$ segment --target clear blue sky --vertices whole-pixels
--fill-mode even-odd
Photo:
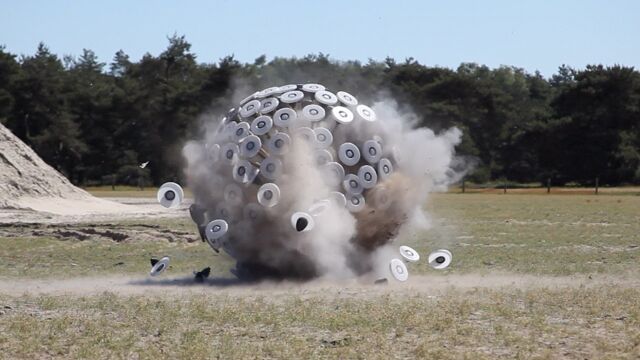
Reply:
[[[94,50],[102,62],[110,62],[115,52],[122,49],[136,61],[146,52],[156,55],[166,48],[168,34],[185,34],[200,62],[215,62],[224,55],[233,54],[241,61],[250,62],[263,53],[270,59],[275,56],[303,56],[309,53],[323,52],[338,60],[356,59],[365,61],[369,58],[381,60],[388,56],[401,60],[407,57],[414,57],[423,64],[455,67],[462,62],[476,62],[494,67],[504,64],[522,67],[532,72],[537,69],[549,77],[562,63],[581,68],[590,63],[619,64],[640,67],[640,1],[516,1],[350,1],[346,0],[250,1],[58,1],[0,0],[0,44],[4,44],[8,51],[19,54],[32,54],[41,40],[55,53],[77,55],[85,48]]]

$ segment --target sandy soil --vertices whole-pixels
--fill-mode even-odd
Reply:
[[[243,283],[234,278],[209,278],[203,283],[196,283],[192,276],[182,277],[161,276],[156,278],[144,277],[92,277],[57,280],[53,279],[41,280],[30,280],[0,279],[0,293],[12,296],[27,294],[70,295],[90,295],[111,292],[122,295],[179,296],[186,294],[213,293],[234,296],[267,296],[271,298],[284,297],[292,295],[307,296],[352,297],[389,294],[435,296],[451,290],[471,290],[507,288],[524,290],[534,288],[576,288],[609,285],[615,285],[629,287],[640,287],[640,279],[605,276],[577,276],[549,277],[525,275],[499,274],[466,274],[464,275],[432,276],[413,276],[405,283],[391,281],[385,284],[373,285],[371,279],[363,279],[344,281],[317,280],[304,283],[282,282]]]

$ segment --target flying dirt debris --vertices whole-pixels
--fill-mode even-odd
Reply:
[[[238,262],[232,274],[245,279],[276,278],[307,279],[323,276],[341,278],[372,274],[381,279],[390,275],[399,282],[408,279],[407,264],[420,261],[419,253],[406,245],[390,252],[391,243],[405,226],[415,226],[423,217],[421,208],[429,192],[451,180],[454,147],[460,140],[460,131],[454,128],[438,135],[425,128],[414,128],[411,120],[387,103],[376,103],[373,108],[359,102],[355,96],[343,91],[333,93],[318,83],[273,87],[256,92],[242,100],[237,108],[231,108],[221,120],[209,125],[202,140],[188,142],[182,152],[188,163],[185,172],[195,200],[189,211],[201,237],[216,253],[221,249]],[[179,184],[168,182],[159,189],[157,199],[164,207],[175,208],[183,201],[184,193]],[[451,263],[451,254],[444,249],[429,256],[429,263],[436,269],[446,268]]]

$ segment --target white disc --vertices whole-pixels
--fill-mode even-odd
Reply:
[[[262,146],[262,143],[259,137],[255,135],[251,135],[244,138],[239,145],[240,151],[240,157],[244,159],[250,159],[256,156],[259,152]]]
[[[377,168],[378,175],[380,180],[383,181],[390,177],[393,172],[393,166],[391,162],[387,159],[386,158],[382,158],[378,163]]]
[[[341,184],[345,176],[345,171],[343,167],[339,163],[335,162],[330,162],[325,164],[322,168],[324,174],[324,178],[327,184],[331,186],[337,186]]]
[[[353,174],[350,174],[346,175],[342,183],[343,187],[346,192],[346,193],[353,194],[360,194],[362,193],[364,189],[359,177]]]
[[[255,99],[258,92],[255,92],[252,94],[240,101],[240,106],[242,106],[251,101]]]
[[[378,178],[375,169],[369,165],[365,165],[360,167],[358,171],[358,177],[364,189],[370,189],[374,187],[377,183]]]
[[[323,200],[318,201],[311,206],[307,211],[307,213],[314,217],[316,217],[320,216],[327,211],[330,205],[331,205],[331,201],[327,199]]]
[[[259,100],[254,99],[248,102],[241,107],[239,113],[242,118],[247,118],[254,115],[259,112],[261,108],[261,104]]]
[[[397,280],[403,282],[407,280],[408,278],[408,271],[405,264],[400,260],[396,258],[395,258],[390,261],[390,271],[393,277]]]
[[[314,227],[315,223],[312,216],[304,212],[296,212],[291,216],[290,221],[293,228],[298,232],[304,232],[312,230]]]
[[[331,153],[326,149],[316,149],[313,154],[316,164],[316,165],[321,166],[333,161],[333,157]]]
[[[335,105],[338,103],[338,99],[336,95],[330,92],[325,90],[323,90],[315,92],[314,96],[316,100],[317,101],[323,104],[331,106]]]
[[[230,183],[225,186],[224,191],[224,198],[227,203],[234,205],[240,205],[243,201],[243,193],[242,188],[238,185],[234,183]]]
[[[371,122],[376,121],[376,115],[374,111],[370,108],[368,106],[364,105],[361,104],[356,107],[356,111],[357,113],[360,118],[366,121],[370,121]]]
[[[301,91],[295,90],[284,93],[280,97],[280,101],[288,104],[295,103],[302,100],[304,98],[304,94]]]
[[[364,197],[360,194],[346,194],[346,208],[351,212],[359,212],[363,210],[365,205],[365,201]]]
[[[253,182],[258,174],[258,169],[253,166],[249,161],[245,160],[239,160],[234,166],[232,171],[233,171],[232,175],[234,180],[239,183],[246,184],[254,183]]]
[[[314,144],[315,142],[315,133],[312,128],[306,127],[301,127],[294,130],[294,137],[302,140],[309,144]]]
[[[306,106],[302,109],[302,112],[303,118],[311,122],[316,122],[322,120],[325,116],[326,115],[325,110],[322,106],[315,104],[311,104]]]
[[[228,144],[224,144],[221,148],[221,153],[223,161],[224,161],[229,164],[232,164],[236,162],[239,154],[239,146],[233,143],[226,143]]]
[[[261,221],[264,217],[264,210],[262,206],[257,203],[250,203],[246,205],[245,206],[243,210],[243,218],[253,223],[255,223]]]
[[[259,92],[258,96],[262,97],[263,98],[271,96],[279,93],[280,91],[280,87],[270,87]]]
[[[295,90],[298,88],[297,85],[293,84],[291,84],[282,86],[279,88],[279,92],[282,93]]]
[[[234,142],[238,143],[245,138],[250,135],[250,127],[249,123],[246,122],[242,122],[237,125],[236,124],[232,138]]]
[[[184,194],[183,190],[179,184],[172,182],[167,182],[162,185],[158,190],[157,195],[157,200],[163,207],[168,208],[175,208],[179,206],[184,198]]]
[[[358,104],[358,100],[352,95],[344,91],[340,91],[336,94],[339,101],[346,106],[357,106]]]
[[[324,86],[319,84],[309,83],[310,84],[306,84],[302,85],[302,90],[308,92],[314,93],[316,92],[325,90],[325,88]]]
[[[343,164],[347,166],[352,166],[358,163],[360,159],[360,152],[358,148],[355,144],[348,142],[341,144],[338,151],[338,157]]]
[[[406,260],[410,262],[416,262],[420,260],[420,256],[418,252],[412,248],[408,246],[403,245],[399,247],[399,251],[402,257]]]
[[[287,128],[291,126],[297,120],[297,115],[296,111],[290,108],[283,108],[276,111],[274,115],[273,119],[275,126],[282,128]]]
[[[331,132],[326,128],[320,127],[315,129],[314,128],[315,138],[316,142],[315,143],[318,147],[319,148],[325,149],[330,147],[333,141],[333,136]]]
[[[276,184],[272,183],[266,183],[261,186],[258,191],[257,195],[257,199],[260,205],[267,207],[272,207],[276,205],[279,201],[280,195],[280,189]]]
[[[260,136],[264,135],[270,131],[273,125],[273,121],[271,117],[266,115],[261,115],[253,120],[250,127],[251,132],[255,135]]]
[[[429,254],[428,258],[428,262],[431,267],[438,270],[447,268],[450,264],[452,260],[452,256],[450,252],[444,249],[440,249],[433,252]]]
[[[364,143],[362,153],[363,158],[370,164],[374,165],[380,161],[382,154],[382,147],[380,143],[374,140],[369,140]]]
[[[346,205],[347,200],[344,194],[340,192],[335,191],[331,191],[329,195],[330,195],[330,199],[339,207],[345,207]]]
[[[205,237],[207,242],[213,250],[218,250],[222,244],[222,238],[228,231],[228,223],[224,220],[220,219],[216,219],[208,223],[205,229]]]
[[[266,178],[270,180],[275,180],[279,178],[283,170],[283,166],[282,161],[272,156],[269,156],[261,162],[260,167],[260,174]]]
[[[159,260],[156,264],[154,264],[149,274],[151,276],[156,276],[160,274],[165,271],[168,267],[169,266],[170,258],[168,257],[163,257],[163,258]]]
[[[279,104],[279,100],[277,98],[273,97],[269,97],[261,101],[261,106],[260,113],[265,114],[269,113],[276,109],[277,108]]]
[[[334,106],[331,111],[332,117],[335,121],[341,124],[345,124],[349,123],[353,121],[354,117],[353,113],[348,109],[346,107],[338,106]]]
[[[225,125],[224,131],[223,129],[224,138],[230,141],[234,141],[235,143],[235,131],[239,123],[235,122],[230,122]]]
[[[291,143],[291,139],[289,135],[280,131],[269,139],[266,146],[270,154],[275,155],[281,155],[285,154],[289,151]]]

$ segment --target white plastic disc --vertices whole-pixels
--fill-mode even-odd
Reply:
[[[315,104],[311,104],[306,106],[302,109],[303,118],[311,122],[316,122],[321,120],[325,117],[326,113],[324,108],[322,106]]]
[[[399,247],[399,251],[402,257],[406,260],[410,262],[416,262],[420,260],[420,256],[418,252],[412,248],[408,246],[403,245]]]
[[[376,121],[376,115],[374,111],[370,108],[368,106],[364,105],[361,104],[356,107],[356,111],[357,113],[360,118],[366,121],[370,121],[371,122]]]
[[[280,101],[288,104],[295,103],[302,100],[304,98],[304,94],[301,91],[295,90],[284,93],[280,97]]]
[[[254,99],[248,102],[241,107],[239,113],[242,118],[247,118],[254,115],[259,112],[261,108],[261,104],[259,100]]]
[[[248,203],[243,209],[243,218],[253,223],[258,222],[262,220],[264,216],[264,210],[262,206],[257,203]]]
[[[353,174],[349,174],[347,175],[346,175],[342,183],[345,191],[350,194],[361,194],[363,191],[363,186],[358,176],[357,176]]]
[[[365,201],[364,197],[360,194],[346,194],[346,208],[351,212],[359,212],[363,210],[365,205]]]
[[[326,128],[320,127],[315,129],[314,128],[315,138],[316,142],[315,143],[319,149],[320,148],[325,149],[330,147],[333,141],[333,136],[331,132]]]
[[[291,143],[291,139],[289,135],[280,131],[269,139],[266,146],[270,154],[275,155],[281,155],[285,154],[289,151]]]
[[[337,122],[341,124],[345,124],[349,123],[353,121],[354,117],[353,113],[348,109],[345,107],[340,106],[336,106],[332,108],[331,112],[333,119]]]
[[[344,91],[340,91],[336,94],[339,101],[346,106],[357,106],[358,104],[358,100],[352,95]]]
[[[205,229],[205,237],[208,243],[213,249],[217,250],[221,247],[222,243],[221,239],[228,231],[228,224],[225,220],[221,219],[217,219],[208,223]]]
[[[239,152],[239,148],[238,145],[232,143],[228,143],[221,146],[221,157],[223,161],[229,164],[232,164],[237,160]]]
[[[280,87],[270,87],[259,92],[258,95],[259,96],[263,98],[277,94],[280,92]]]
[[[254,100],[255,99],[258,92],[254,92],[254,93],[248,96],[239,102],[240,106],[243,106],[250,101]]]
[[[358,163],[360,159],[360,152],[358,148],[355,144],[348,142],[341,144],[338,151],[338,157],[343,164],[347,166],[352,166]]]
[[[360,167],[358,171],[358,177],[364,189],[370,189],[374,187],[377,183],[378,178],[375,169],[369,165],[365,165]]]
[[[397,280],[403,282],[407,280],[408,278],[408,271],[405,264],[400,260],[396,258],[395,258],[390,261],[390,271],[393,277]]]
[[[333,161],[333,157],[331,153],[326,149],[316,149],[313,154],[316,164],[316,165],[321,166]]]
[[[280,93],[282,93],[295,90],[297,89],[297,85],[293,84],[288,84],[290,85],[285,85],[280,87],[279,90]]]
[[[312,230],[314,227],[315,223],[312,216],[304,212],[296,212],[291,216],[290,221],[293,228],[298,232],[304,232]]]
[[[301,127],[296,129],[295,128],[294,134],[295,138],[301,139],[309,144],[314,144],[315,142],[315,133],[312,128],[306,127]]]
[[[235,131],[238,126],[238,122],[230,122],[225,125],[225,126],[223,130],[224,138],[230,141],[234,141],[235,143]]]
[[[345,207],[347,199],[343,193],[335,191],[333,191],[329,193],[331,201],[332,201],[339,207]]]
[[[159,260],[156,264],[154,264],[149,274],[151,276],[156,276],[160,274],[165,271],[168,267],[169,266],[170,258],[168,257],[163,257],[163,258]]]
[[[260,167],[260,174],[266,178],[270,180],[275,180],[279,178],[282,173],[283,165],[281,160],[272,156],[269,156],[261,162]]]
[[[183,190],[180,185],[174,182],[167,182],[162,185],[158,190],[157,195],[157,200],[163,207],[168,208],[175,208],[179,206],[184,198],[184,194]]]
[[[253,182],[258,174],[258,169],[253,166],[249,161],[245,160],[239,160],[234,166],[232,171],[233,171],[232,175],[234,180],[239,183],[245,184],[249,184]]]
[[[325,90],[323,90],[315,92],[314,96],[316,100],[317,101],[323,104],[331,106],[335,105],[338,103],[338,99],[336,95],[330,92]]]
[[[266,115],[261,115],[253,120],[251,124],[250,130],[254,135],[261,136],[265,134],[270,131],[273,125],[273,121],[271,117]]]
[[[221,152],[221,148],[219,144],[212,144],[207,147],[207,152],[208,156],[211,161],[216,162],[220,159]]]
[[[234,183],[230,183],[225,186],[224,191],[224,198],[227,203],[234,205],[238,205],[242,203],[244,194],[243,193],[242,188],[238,185]]]
[[[242,122],[237,125],[236,124],[232,138],[234,142],[238,143],[243,139],[250,135],[250,127],[249,123],[245,122]]]
[[[452,253],[445,249],[441,249],[433,252],[429,254],[428,258],[428,262],[431,267],[438,270],[447,268],[450,264],[452,260]]]
[[[239,145],[240,151],[240,157],[244,159],[250,159],[256,156],[259,152],[262,146],[262,143],[259,137],[255,135],[251,135],[244,138]]]
[[[276,205],[279,201],[280,195],[280,189],[276,184],[272,183],[266,183],[261,186],[258,191],[257,195],[257,199],[259,204],[265,207],[272,207]]]
[[[345,176],[345,171],[343,167],[339,163],[335,162],[330,162],[325,164],[322,168],[324,174],[324,178],[326,182],[329,186],[336,186],[341,185],[343,180]]]
[[[267,114],[271,112],[277,108],[279,104],[279,100],[277,98],[273,97],[268,97],[270,98],[263,99],[261,102],[261,106],[260,113],[265,114]]]
[[[314,93],[316,92],[325,90],[325,88],[324,86],[319,84],[309,83],[310,84],[305,84],[302,86],[302,90],[308,92]]]
[[[297,120],[297,115],[296,111],[290,108],[283,108],[276,111],[274,115],[273,119],[275,126],[282,128],[287,128],[291,126]]]
[[[380,161],[382,154],[382,147],[380,143],[374,140],[368,140],[363,144],[362,155],[363,157],[369,164],[374,165]]]
[[[393,167],[392,162],[385,158],[383,158],[378,162],[377,169],[378,175],[380,180],[383,181],[390,177],[393,172]]]
[[[308,214],[314,217],[316,217],[320,216],[327,211],[330,205],[331,205],[331,201],[326,199],[318,201],[311,206],[307,211]]]

